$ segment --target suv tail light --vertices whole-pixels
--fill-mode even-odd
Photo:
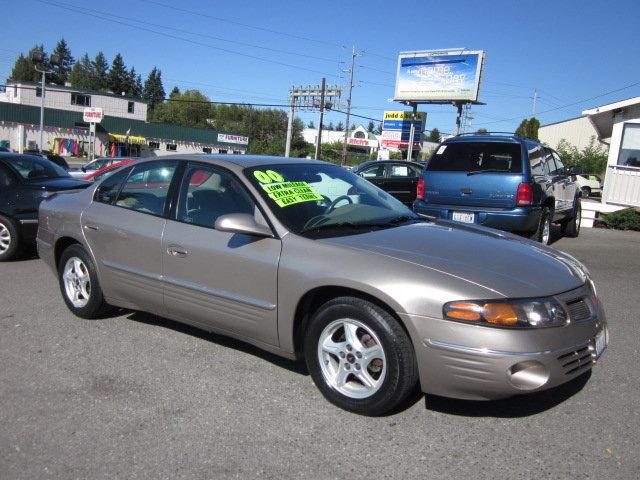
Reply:
[[[533,193],[532,186],[528,183],[520,183],[517,189],[516,198],[516,206],[528,206],[532,205],[533,201]]]
[[[419,200],[424,200],[425,196],[425,185],[424,181],[421,177],[417,182],[416,198]]]

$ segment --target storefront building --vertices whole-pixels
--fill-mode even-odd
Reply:
[[[87,158],[89,153],[89,125],[83,119],[83,112],[86,107],[97,106],[103,110],[104,117],[96,127],[96,156],[124,157],[128,156],[145,157],[159,156],[180,153],[219,153],[242,154],[247,152],[249,137],[237,134],[171,124],[146,122],[147,105],[140,100],[99,92],[87,92],[54,86],[45,95],[43,149],[68,157]],[[0,92],[0,143],[17,152],[40,149],[40,97],[35,90],[34,84],[16,83],[9,82],[4,92]]]

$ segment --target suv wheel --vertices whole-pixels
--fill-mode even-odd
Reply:
[[[382,308],[365,300],[353,297],[340,297],[327,302],[314,315],[305,334],[304,344],[307,367],[314,382],[326,399],[345,410],[367,415],[381,415],[400,405],[416,387],[418,379],[417,363],[410,338],[396,319]]]
[[[575,201],[574,213],[573,217],[564,223],[563,224],[563,234],[570,237],[578,237],[580,231],[581,223],[581,203],[579,198],[576,198]]]
[[[591,189],[588,187],[586,186],[581,188],[581,197],[584,198],[589,198],[591,194]]]
[[[552,214],[549,208],[545,206],[542,210],[537,230],[532,234],[530,238],[541,243],[545,245],[549,245],[551,238],[551,222]]]
[[[10,260],[16,257],[20,250],[20,240],[16,224],[10,218],[0,215],[0,262]]]
[[[58,267],[60,288],[64,301],[73,314],[81,318],[90,319],[99,318],[112,308],[105,302],[99,283],[96,270],[91,257],[82,246],[76,244],[68,247],[61,256]]]

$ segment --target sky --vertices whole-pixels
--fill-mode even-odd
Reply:
[[[534,90],[537,90],[536,116],[543,125],[578,116],[585,109],[640,95],[640,64],[637,60],[639,2],[623,0],[612,2],[578,0],[418,2],[370,0],[366,2],[352,1],[295,2],[283,0],[198,1],[194,0],[121,0],[94,2],[75,0],[3,0],[3,33],[0,45],[0,78],[8,78],[16,56],[41,42],[49,52],[60,38],[65,38],[76,58],[87,52],[91,58],[101,49],[110,61],[120,51],[128,68],[133,65],[144,78],[154,66],[160,68],[167,93],[176,85],[182,90],[198,88],[213,101],[286,104],[291,85],[316,85],[326,76],[327,83],[344,85],[342,103],[346,104],[348,74],[353,46],[357,52],[351,113],[381,120],[384,110],[401,110],[407,108],[393,100],[398,52],[403,51],[460,48],[487,52],[480,89],[480,100],[486,104],[471,107],[471,129],[485,128],[491,131],[513,131],[523,118],[532,116]],[[421,105],[418,110],[427,112],[427,129],[437,128],[442,132],[451,132],[455,125],[455,108],[450,105]],[[330,111],[324,122],[345,122],[345,115]],[[296,112],[306,122],[317,122],[318,112]],[[369,119],[353,118],[350,123],[368,124]]]

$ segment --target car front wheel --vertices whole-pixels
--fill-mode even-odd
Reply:
[[[310,374],[318,388],[329,401],[346,410],[367,415],[380,415],[388,412],[402,403],[415,388],[418,377],[417,364],[410,338],[396,319],[386,311],[373,303],[354,297],[340,297],[325,303],[313,316],[305,335],[305,357]]]
[[[105,301],[99,283],[95,266],[90,256],[82,246],[76,244],[68,247],[63,253],[58,264],[60,289],[64,300],[68,307],[76,316],[87,319],[99,318],[110,310],[110,306]]]
[[[0,215],[0,261],[8,261],[16,257],[20,250],[19,235],[15,223],[10,218]]]

